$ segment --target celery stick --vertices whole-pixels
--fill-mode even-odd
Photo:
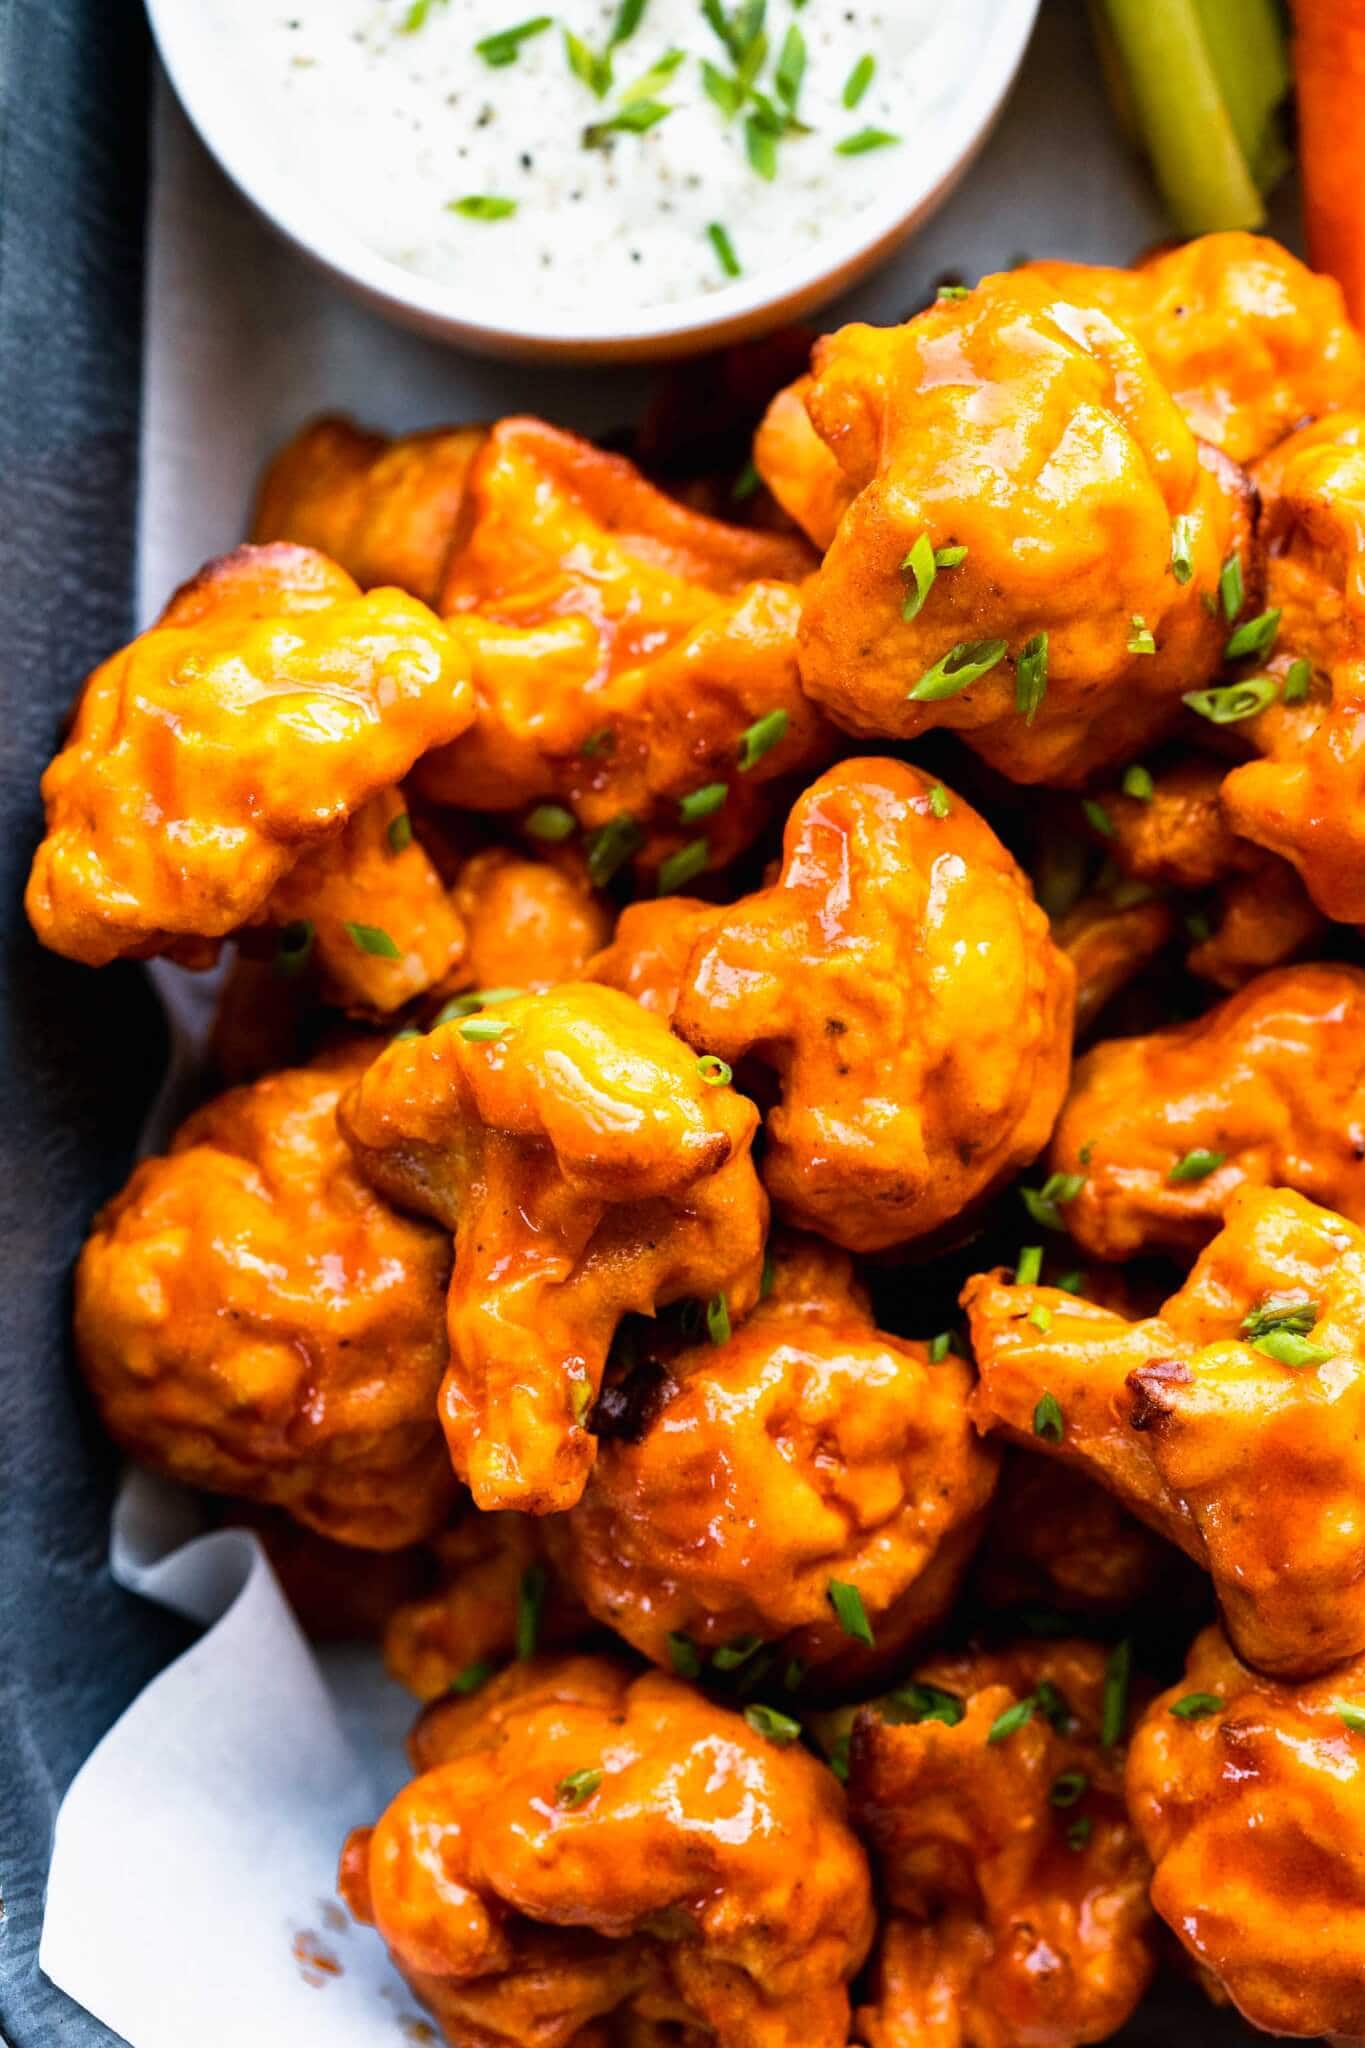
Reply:
[[[1159,187],[1176,226],[1185,234],[1259,226],[1266,216],[1262,198],[1242,150],[1202,30],[1196,0],[1100,0],[1127,79],[1142,136]],[[1255,104],[1249,94],[1242,104]]]
[[[1288,159],[1277,113],[1291,86],[1289,56],[1275,0],[1194,0],[1204,41],[1243,155],[1260,189],[1265,193],[1287,166]]]

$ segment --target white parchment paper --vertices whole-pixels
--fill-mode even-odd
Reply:
[[[400,1745],[413,1710],[368,1650],[314,1652],[301,1636],[254,1537],[237,1531],[201,1534],[195,1501],[176,1489],[136,1474],[123,1489],[112,1534],[112,1567],[123,1584],[204,1624],[205,1635],[146,1689],[82,1767],[57,1816],[40,1962],[49,1976],[137,2048],[359,2048],[433,2038],[369,1932],[350,1926],[333,1898],[337,1854],[348,1827],[372,1819],[404,1774]],[[209,165],[163,88],[158,98],[148,297],[139,612],[148,621],[177,582],[240,538],[254,480],[268,450],[313,412],[337,409],[392,430],[529,408],[588,433],[621,423],[639,409],[646,372],[544,371],[477,362],[388,327],[344,299],[259,224]],[[1121,261],[1162,231],[1141,175],[1111,131],[1080,6],[1046,0],[1038,37],[1001,127],[969,182],[893,265],[837,314],[896,319],[947,269],[973,276],[1030,254]],[[155,1146],[179,1114],[202,1040],[208,990],[175,970],[155,970],[176,1024],[176,1060],[146,1138]]]

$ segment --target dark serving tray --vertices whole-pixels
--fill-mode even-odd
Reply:
[[[138,474],[148,47],[140,0],[0,0],[0,892],[0,1701],[0,2041],[12,2048],[109,2048],[117,2037],[43,1978],[36,1961],[52,1823],[63,1792],[86,1754],[137,1692],[188,1639],[180,1623],[115,1588],[104,1564],[115,1461],[94,1424],[72,1370],[67,1337],[70,1266],[93,1209],[121,1180],[165,1059],[165,1032],[141,969],[109,968],[97,980],[39,950],[22,915],[22,889],[40,821],[38,781],[78,679],[131,629]],[[1170,1976],[1121,2038],[1133,2048],[1228,2048],[1263,2039]],[[129,1900],[128,1940],[156,1941]],[[119,1843],[109,1842],[109,1883],[119,1883]],[[247,2044],[203,2042],[185,2048],[247,2048]]]

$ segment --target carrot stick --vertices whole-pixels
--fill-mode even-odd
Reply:
[[[1301,164],[1309,253],[1313,264],[1339,278],[1353,319],[1365,325],[1365,0],[1294,0],[1294,54],[1299,114]]]

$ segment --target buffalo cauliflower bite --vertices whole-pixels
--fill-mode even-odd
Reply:
[[[812,566],[803,542],[733,527],[694,514],[655,491],[627,461],[533,420],[510,420],[495,428],[471,473],[471,525],[446,578],[442,606],[472,662],[478,712],[472,731],[422,764],[418,784],[432,801],[491,811],[564,806],[585,833],[595,880],[634,856],[652,874],[668,856],[685,852],[702,867],[723,865],[755,837],[771,813],[773,779],[808,772],[830,753],[829,729],[801,692],[796,666],[797,580]],[[724,801],[690,824],[678,806],[712,785],[725,789]]]
[[[1185,892],[1210,892],[1199,922],[1191,923],[1186,963],[1190,971],[1225,988],[1237,988],[1257,974],[1301,954],[1321,938],[1325,924],[1291,865],[1230,830],[1220,798],[1228,763],[1196,752],[1155,770],[1142,794],[1103,791],[1095,817],[1103,823],[1097,834],[1106,853],[1131,884]]]
[[[438,603],[447,564],[460,530],[469,470],[487,435],[483,427],[441,428],[392,438],[362,429],[346,418],[328,416],[309,423],[276,453],[262,478],[250,536],[257,543],[288,541],[319,550],[337,562],[361,587],[394,586],[434,606]]]
[[[1245,1185],[1289,1187],[1365,1226],[1365,972],[1349,965],[1290,966],[1265,974],[1193,1021],[1097,1044],[1079,1060],[1049,1155],[1049,1168],[1080,1184],[1062,1208],[1069,1233],[1088,1255],[1115,1261],[1159,1250],[1192,1256],[1217,1232],[1233,1191]]]
[[[480,1513],[469,1505],[431,1542],[438,1580],[391,1609],[384,1634],[384,1658],[389,1674],[425,1702],[451,1691],[470,1691],[521,1649],[557,1647],[589,1632],[591,1619],[547,1564],[543,1535],[548,1523],[517,1513]]]
[[[981,1274],[964,1291],[980,1379],[972,1405],[978,1422],[1086,1470],[1210,1572],[1233,1642],[1254,1667],[1283,1676],[1316,1673],[1365,1649],[1365,1533],[1359,1513],[1365,1434],[1365,1370],[1360,1361],[1360,1331],[1365,1309],[1365,1232],[1294,1193],[1245,1187],[1231,1199],[1224,1228],[1160,1312],[1136,1322],[1058,1290]]]
[[[1267,706],[1235,727],[1260,756],[1232,769],[1222,787],[1222,803],[1233,829],[1294,864],[1319,911],[1338,921],[1365,923],[1365,562],[1365,411],[1331,415],[1292,435],[1259,463],[1254,473],[1263,508],[1259,529],[1266,557],[1266,604],[1280,623],[1266,666],[1279,689]]]
[[[848,1985],[871,1944],[874,1920],[866,1858],[846,1822],[844,1796],[832,1773],[779,1728],[774,1739],[668,1676],[639,1675],[581,1656],[512,1667],[473,1697],[429,1708],[413,1739],[417,1776],[372,1828],[353,1832],[342,1855],[341,1890],[355,1916],[377,1927],[395,1963],[459,2048],[580,2048],[593,2020],[672,2024],[663,2036],[728,2048],[843,2048],[849,2029]]]
[[[806,401],[814,380],[807,374],[774,396],[754,437],[753,457],[756,470],[778,503],[822,552],[829,547],[856,492],[835,453],[816,432]],[[876,330],[857,328],[846,331],[864,340],[872,354]]]
[[[1134,1606],[1159,1587],[1176,1553],[1101,1486],[1077,1469],[1007,1449],[983,1540],[973,1566],[972,1590],[988,1607],[1003,1608],[1039,1605],[1066,1613],[1101,1616],[1118,1614]]]
[[[1100,310],[1071,303],[1036,280],[1015,274],[988,279],[962,300],[943,301],[896,330],[846,329],[819,344],[806,403],[818,435],[836,455],[855,493],[803,602],[799,647],[802,684],[839,724],[857,734],[907,738],[946,724],[1011,781],[1075,785],[1171,728],[1181,715],[1181,697],[1215,672],[1227,629],[1204,605],[1228,554],[1248,551],[1249,493],[1240,472],[1214,451],[1200,448],[1133,339]]]
[[[352,815],[395,784],[427,748],[447,742],[468,726],[474,707],[466,668],[446,630],[419,602],[391,589],[361,595],[348,575],[318,554],[284,545],[244,549],[211,564],[174,596],[159,622],[93,672],[82,693],[69,738],[42,778],[48,831],[34,858],[25,904],[40,939],[55,950],[96,967],[122,956],[168,952],[196,966],[209,963],[223,938],[245,925],[293,920],[275,917],[270,898],[301,861],[339,838]]]
[[[1221,232],[1159,251],[1130,269],[1051,261],[1028,264],[1022,273],[1067,297],[1100,307],[1134,335],[1196,435],[1240,463],[1251,462],[1305,420],[1365,397],[1365,347],[1348,318],[1336,279],[1314,273],[1276,241],[1240,232]]]
[[[467,947],[459,980],[478,990],[545,987],[582,978],[589,961],[610,939],[611,919],[603,899],[593,890],[581,861],[537,859],[508,848],[490,847],[478,851],[459,867],[451,898],[467,935]]]
[[[1149,1864],[1123,1806],[1123,1720],[1116,1673],[1098,1644],[1063,1642],[937,1659],[916,1671],[913,1681],[855,1718],[849,1756],[849,1810],[871,1847],[889,1908],[874,1966],[870,2004],[856,2015],[854,2038],[875,2048],[1073,2048],[1107,2039],[1133,2012],[1152,1975],[1151,1913],[1146,1894]]]
[[[996,1459],[977,1440],[966,1410],[971,1369],[951,1354],[934,1363],[926,1346],[880,1333],[847,1258],[814,1240],[790,1240],[778,1247],[770,1295],[728,1340],[687,1350],[667,1361],[644,1403],[641,1428],[603,1440],[583,1497],[571,1513],[548,1526],[552,1552],[592,1613],[656,1663],[668,1669],[685,1637],[698,1660],[779,1645],[782,1663],[841,1685],[867,1676],[942,1618],[956,1593],[993,1487]]]
[[[1365,1659],[1310,1682],[1283,1683],[1258,1675],[1239,1661],[1220,1629],[1212,1626],[1196,1639],[1182,1680],[1151,1703],[1134,1733],[1127,1767],[1127,1798],[1133,1822],[1155,1865],[1150,1899],[1216,1990],[1229,1997],[1251,2025],[1279,2036],[1352,2039],[1365,2035],[1365,1741],[1358,1718],[1365,1709]]]
[[[312,1530],[355,1545],[387,1550],[420,1540],[442,1525],[454,1490],[437,1420],[437,1396],[446,1362],[443,1299],[451,1258],[442,1232],[392,1212],[359,1175],[336,1127],[336,1104],[371,1056],[363,1045],[308,1068],[282,1072],[213,1100],[182,1125],[167,1156],[146,1159],[96,1221],[76,1270],[75,1328],[78,1357],[109,1433],[138,1459],[182,1482],[284,1508]]]
[[[667,896],[654,899],[643,899],[626,906],[620,914],[611,941],[587,963],[586,978],[622,990],[654,1014],[670,1022],[676,1009],[693,949],[726,913],[720,907],[694,898]]]
[[[1173,913],[1163,901],[1150,893],[1135,901],[1125,900],[1119,891],[1094,890],[1053,921],[1054,941],[1071,962],[1076,978],[1075,1035],[1078,1042],[1088,1037],[1109,1002],[1160,956],[1176,928]]]
[[[834,767],[802,794],[787,820],[781,873],[771,886],[721,911],[692,951],[673,1024],[697,1049],[733,1062],[752,1054],[777,1074],[781,1098],[768,1115],[763,1178],[786,1219],[860,1253],[898,1245],[952,1222],[1032,1158],[1045,1143],[1064,1092],[1070,1057],[1074,978],[1021,871],[981,818],[963,800],[911,767],[888,759],[857,759]]]
[[[365,1175],[391,1200],[434,1217],[454,1234],[456,1248],[448,1311],[451,1360],[440,1407],[454,1464],[481,1507],[559,1512],[578,1500],[596,1451],[588,1424],[615,1329],[622,1316],[694,1296],[737,1323],[758,1298],[767,1207],[750,1155],[758,1112],[730,1087],[709,1085],[695,1056],[637,1004],[613,989],[568,983],[551,992],[510,999],[470,1018],[391,1045],[341,1105],[340,1124]]]

